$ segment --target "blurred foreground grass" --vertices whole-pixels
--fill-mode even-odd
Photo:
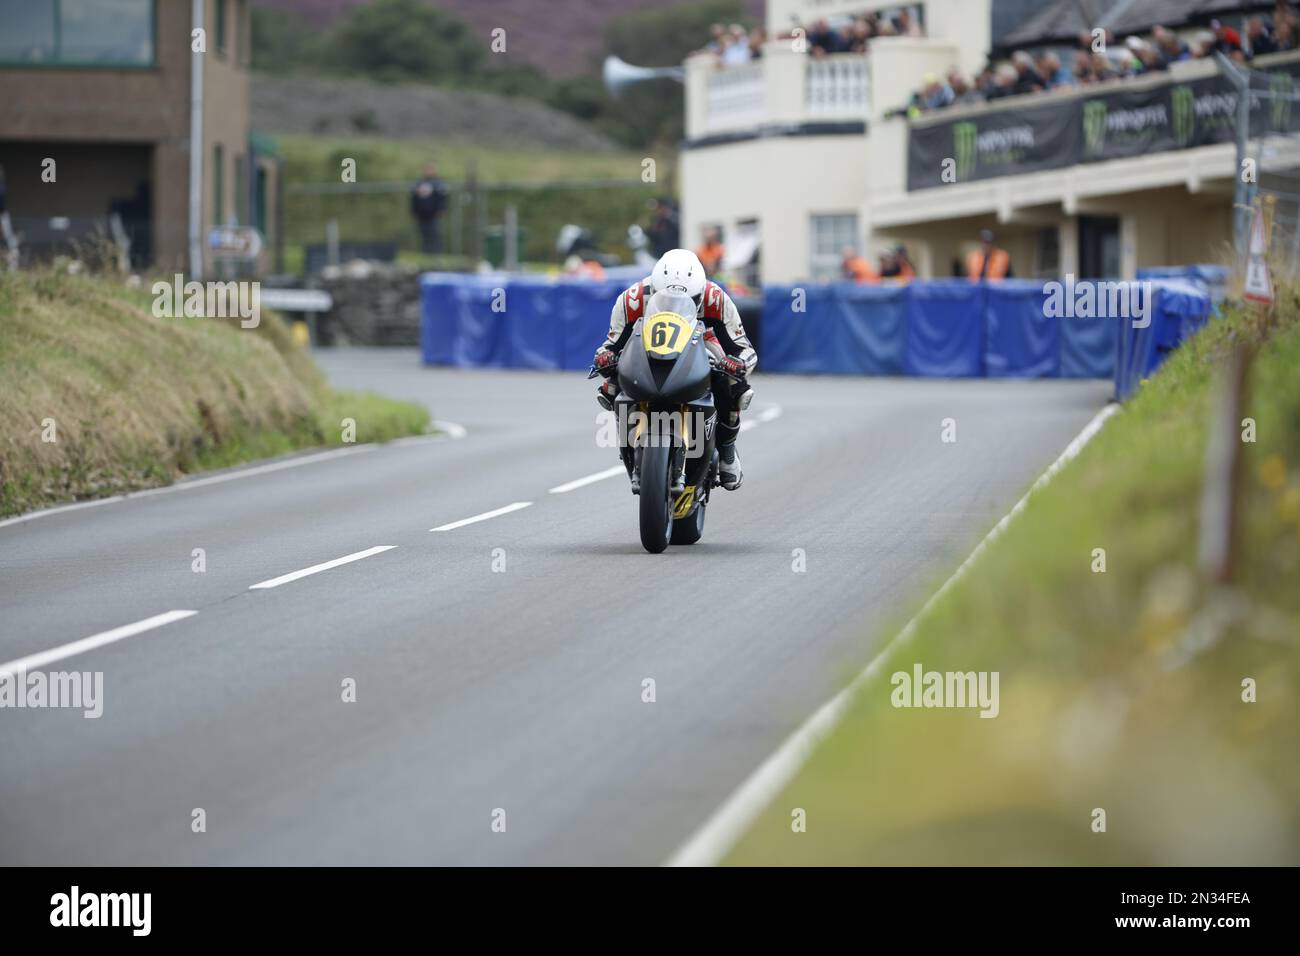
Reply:
[[[1067,468],[1033,498],[1004,534],[921,621],[911,641],[892,648],[875,678],[860,689],[846,719],[820,744],[804,769],[762,814],[725,861],[734,864],[1002,865],[1057,864],[1300,864],[1300,303],[1293,288],[1281,295],[1277,325],[1266,336],[1248,311],[1236,307],[1177,352]],[[1246,445],[1242,558],[1236,597],[1203,586],[1195,573],[1198,507],[1206,447],[1211,375],[1233,341],[1263,339],[1243,413],[1257,421],[1257,443]],[[984,720],[972,709],[894,709],[890,676],[919,662],[927,670],[1000,672],[1000,715]],[[1217,641],[1198,649],[1189,630],[1235,608],[1239,612]],[[1242,702],[1245,678],[1257,681],[1257,703]],[[795,807],[806,812],[806,832],[792,832]],[[1095,808],[1106,811],[1106,832],[1092,832]],[[1092,572],[1096,548],[1106,549],[1106,572]],[[878,634],[882,644],[902,628],[898,619]]]
[[[342,444],[342,419],[354,419],[358,444],[424,432],[430,423],[427,409],[416,405],[331,389],[307,353],[293,343],[281,318],[264,311],[257,329],[241,329],[237,319],[159,318],[152,315],[149,286],[132,290],[113,279],[41,271],[0,274],[0,516],[70,500],[104,496],[167,483],[183,475],[301,449]],[[43,441],[47,420],[54,421],[54,442]]]

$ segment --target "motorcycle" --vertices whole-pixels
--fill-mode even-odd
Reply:
[[[683,293],[666,290],[652,294],[613,370],[620,390],[610,409],[617,415],[620,454],[639,499],[640,540],[649,553],[662,553],[669,544],[688,545],[700,540],[712,488],[719,486],[719,458],[715,443],[717,416],[711,386],[711,374],[716,372],[738,381],[718,366],[722,356],[705,342],[705,324],[696,318],[696,303]],[[593,366],[588,378],[602,373]]]

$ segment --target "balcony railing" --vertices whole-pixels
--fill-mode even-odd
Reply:
[[[808,60],[806,67],[805,102],[809,115],[819,117],[855,117],[866,116],[870,102],[869,72],[867,59],[861,55]]]
[[[692,138],[722,133],[755,130],[766,125],[785,125],[831,120],[867,120],[871,107],[870,58],[859,54],[842,54],[815,59],[791,51],[788,44],[770,44],[759,61],[720,69],[712,57],[697,57],[688,62],[688,136]]]
[[[707,89],[706,128],[710,132],[761,125],[767,118],[767,102],[764,72],[764,61],[759,61],[718,70],[709,76]]]

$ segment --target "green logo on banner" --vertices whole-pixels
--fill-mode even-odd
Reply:
[[[963,181],[968,180],[972,177],[975,171],[977,159],[977,143],[978,129],[975,122],[961,122],[954,125],[953,129],[954,147],[958,179]]]
[[[1093,100],[1084,104],[1083,121],[1086,152],[1090,155],[1098,155],[1104,150],[1106,131],[1106,120],[1108,112],[1107,104],[1103,101]]]
[[[1195,133],[1195,101],[1194,94],[1191,88],[1186,86],[1178,86],[1171,90],[1172,123],[1174,139],[1178,146],[1187,146],[1192,140]]]
[[[1290,74],[1278,72],[1270,75],[1270,92],[1272,96],[1270,104],[1270,113],[1273,130],[1282,131],[1289,129],[1290,124],[1291,102],[1293,79]]]

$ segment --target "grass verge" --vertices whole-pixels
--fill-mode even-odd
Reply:
[[[293,344],[282,320],[265,312],[257,329],[241,329],[236,320],[154,317],[147,292],[101,278],[44,272],[0,275],[0,515],[10,515],[69,500],[99,497],[168,483],[182,475],[307,448],[343,444],[345,417],[355,420],[355,442],[363,443],[425,432],[430,422],[425,408],[372,395],[333,391],[305,352]]]
[[[726,859],[730,864],[1009,865],[1167,865],[1296,864],[1300,859],[1300,533],[1300,304],[1293,289],[1282,297],[1275,326],[1267,335],[1250,312],[1235,307],[1177,352],[1068,467],[1062,470],[923,620],[909,643],[891,648],[876,678],[862,687],[844,721],[820,744],[804,768],[764,811]],[[1242,557],[1235,592],[1210,589],[1196,575],[1197,517],[1207,439],[1212,373],[1234,341],[1260,342],[1244,413],[1255,421],[1257,441],[1246,445]],[[919,664],[927,671],[997,671],[1001,712],[987,720],[971,709],[894,708],[892,675]],[[1255,681],[1257,701],[1243,701],[1245,680]],[[899,633],[901,619],[883,630],[882,640]],[[1105,549],[1105,571],[1099,570],[1097,549]],[[807,830],[795,832],[800,809]]]

